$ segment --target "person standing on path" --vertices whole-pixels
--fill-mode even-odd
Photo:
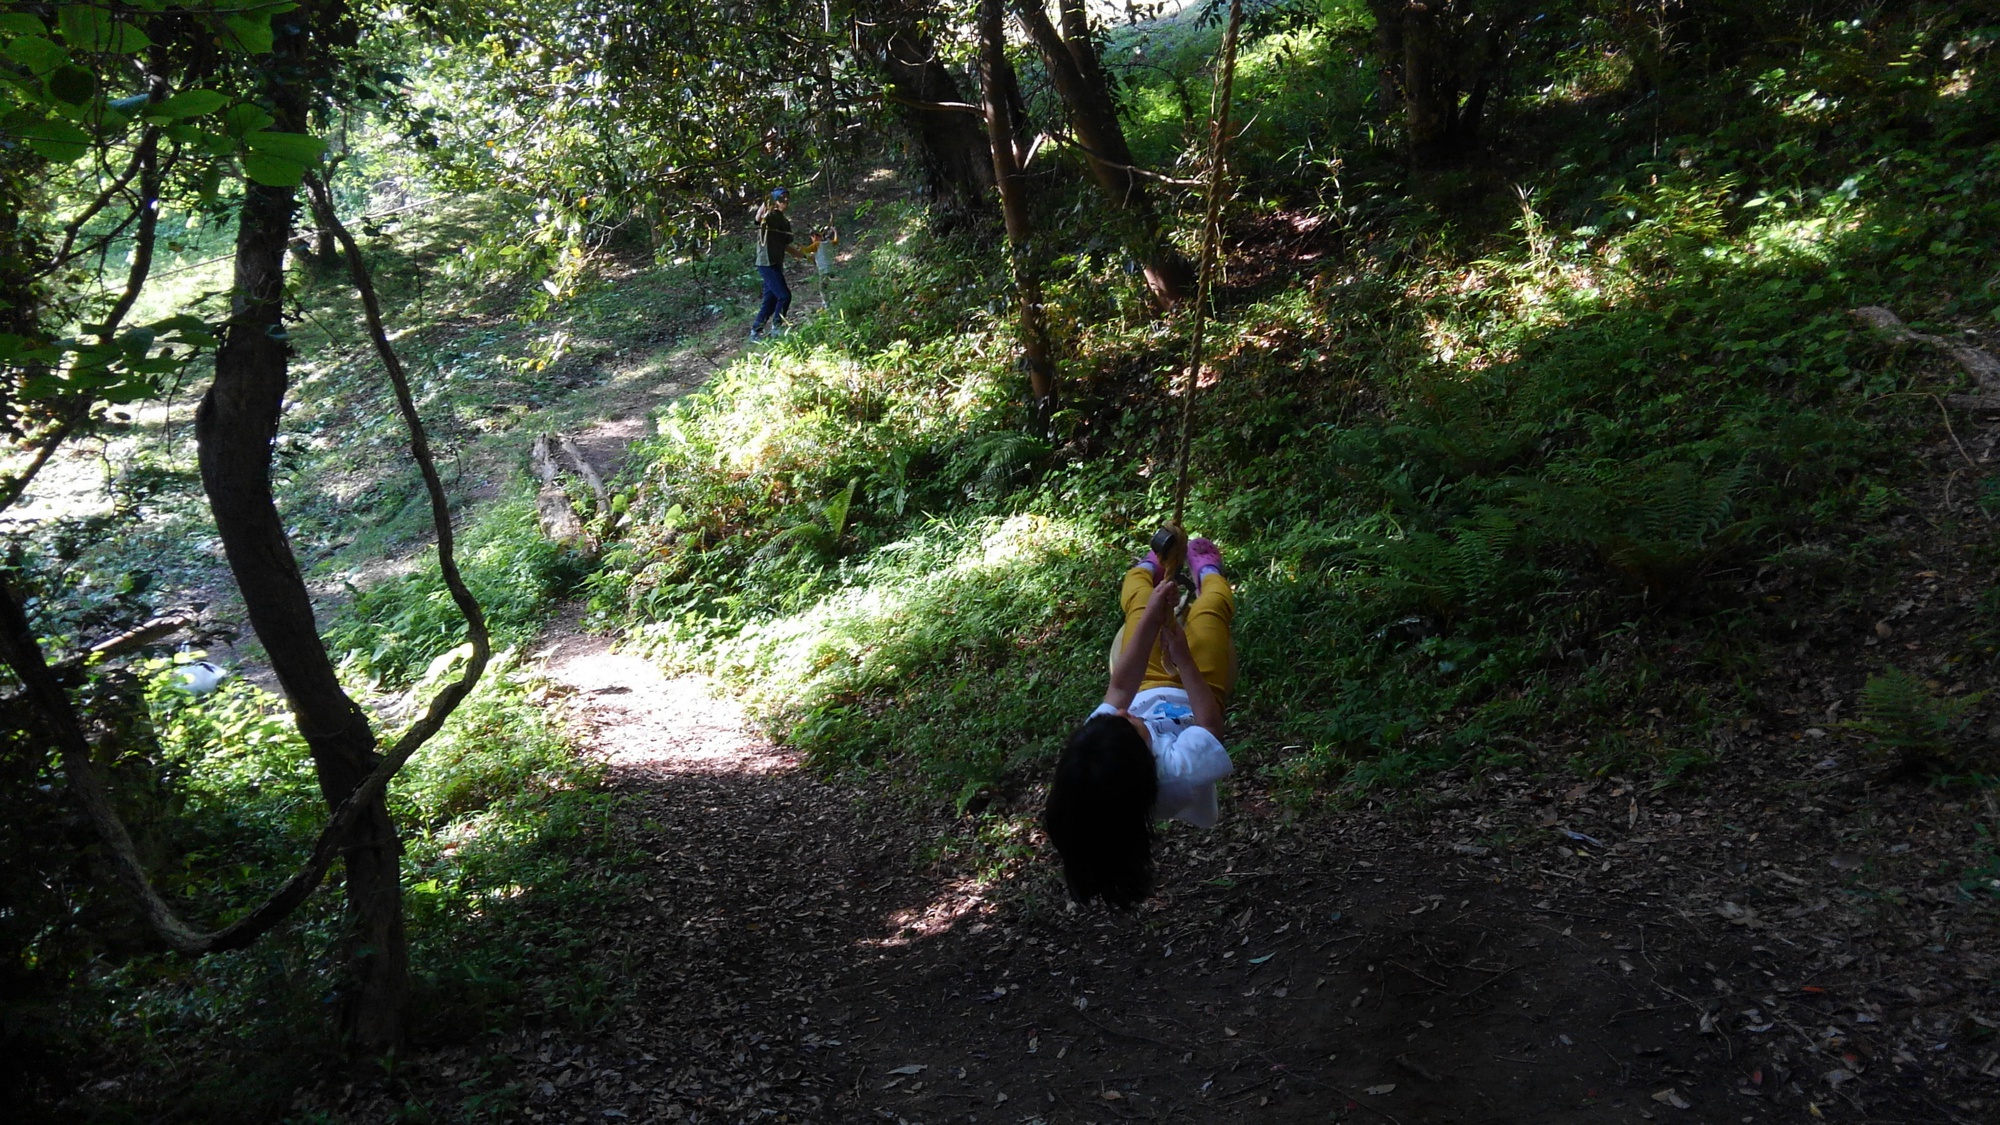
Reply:
[[[792,300],[792,294],[783,271],[783,260],[786,253],[803,258],[811,257],[819,244],[817,238],[803,247],[792,248],[792,232],[788,216],[789,196],[787,189],[781,187],[773,190],[769,199],[759,207],[756,216],[758,226],[755,265],[762,281],[762,303],[749,335],[752,340],[775,332],[783,325]],[[766,332],[767,323],[772,327]]]

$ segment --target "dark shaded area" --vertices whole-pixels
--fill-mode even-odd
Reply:
[[[960,1122],[1042,1114],[1049,1120],[1354,1121],[1588,1121],[1686,1103],[1701,1115],[1785,1121],[1813,1106],[1824,1120],[1865,1122],[1971,1119],[1984,1104],[1980,1012],[1991,986],[1953,987],[1954,973],[1989,973],[1992,915],[1959,903],[1924,869],[1950,852],[1894,852],[1893,838],[1926,840],[1951,817],[1928,799],[1823,776],[1808,753],[1779,751],[1731,776],[1764,787],[1781,778],[1829,824],[1750,800],[1644,792],[1619,779],[1570,782],[1519,772],[1438,778],[1406,810],[1297,817],[1252,782],[1233,787],[1225,822],[1210,833],[1170,830],[1162,847],[1162,895],[1134,914],[1064,908],[1058,872],[1029,836],[980,847],[941,809],[857,820],[851,802],[883,800],[878,786],[778,775],[626,771],[616,786],[633,797],[623,832],[652,856],[629,885],[629,914],[607,920],[592,957],[629,981],[629,1000],[603,1029],[509,1033],[413,1058],[382,1088],[320,1089],[313,1099],[359,1121],[405,1104],[448,1115],[498,1112],[525,1121],[606,1115],[718,1123],[778,1112],[806,1119]],[[1887,834],[1864,826],[1891,815],[1910,830]],[[1924,932],[1932,922],[1951,931],[1942,948]],[[1828,864],[1827,832],[1848,841]]]

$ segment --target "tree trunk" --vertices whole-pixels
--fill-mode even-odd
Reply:
[[[1035,427],[1044,429],[1056,405],[1055,367],[1050,353],[1043,313],[1039,267],[1032,250],[1032,236],[1025,187],[1020,177],[1019,150],[1014,113],[1020,99],[1014,73],[1005,56],[1001,0],[980,0],[977,10],[984,115],[995,178],[1000,196],[1021,328],[1023,359],[1035,404]]]
[[[231,317],[215,359],[215,377],[197,412],[196,431],[203,486],[251,623],[266,650],[313,757],[323,796],[330,810],[339,806],[376,764],[375,739],[365,714],[344,692],[317,631],[310,597],[277,510],[270,480],[272,450],[288,380],[289,350],[282,313],[284,252],[292,234],[296,190],[246,182],[237,236]],[[340,1037],[352,1053],[371,1056],[389,1053],[400,1044],[409,989],[400,889],[400,843],[381,796],[375,797],[343,846],[347,923],[340,953],[345,966],[339,1021]],[[295,83],[272,81],[269,86],[278,131],[307,132],[304,96]],[[303,22],[280,31],[274,65],[297,64],[309,35]]]
[[[341,255],[332,231],[324,228],[318,228],[314,237],[313,260],[316,269],[323,273],[332,273],[341,267]]]
[[[1477,150],[1486,101],[1506,62],[1508,33],[1514,22],[1498,3],[1489,5],[1490,11],[1475,10],[1474,0],[1368,0],[1377,21],[1376,36],[1384,104],[1402,108],[1408,153],[1415,166],[1435,167],[1463,159]]]
[[[1138,261],[1157,304],[1169,310],[1185,299],[1194,281],[1190,263],[1167,243],[1158,216],[1142,179],[1133,173],[1134,163],[1093,41],[1090,37],[1082,0],[1061,0],[1061,13],[1067,37],[1052,25],[1040,0],[1015,0],[1016,12],[1044,59],[1095,181],[1126,227],[1125,242]]]
[[[967,104],[958,80],[940,58],[935,41],[921,26],[933,4],[888,6],[860,31],[864,49],[881,64],[893,96],[914,135],[936,207],[949,216],[962,218],[986,210],[994,182],[984,134],[976,113],[940,106]]]

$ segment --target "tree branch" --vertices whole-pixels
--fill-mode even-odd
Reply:
[[[1175,178],[1141,167],[1116,161],[1095,151],[1071,135],[1052,132],[1041,134],[1043,138],[1074,147],[1098,163],[1170,186],[1186,188],[1202,188],[1206,186],[1203,180]]]
[[[37,451],[34,459],[19,475],[0,484],[0,512],[16,502],[58,447],[79,426],[87,412],[78,410],[64,417],[44,439],[44,444]]]
[[[74,242],[84,225],[106,206],[112,198],[124,189],[138,172],[142,162],[140,150],[136,149],[123,172],[108,185],[74,218],[63,228],[64,238],[60,249],[52,260],[58,264],[67,261]],[[149,127],[146,133],[150,136],[157,136],[157,127]]]
[[[471,692],[490,658],[490,634],[481,608],[465,584],[455,560],[453,530],[449,506],[403,366],[387,336],[375,287],[359,248],[334,211],[325,181],[313,174],[306,181],[315,214],[324,228],[331,230],[345,252],[353,283],[361,297],[369,332],[390,379],[431,504],[441,575],[456,607],[466,620],[471,656],[461,677],[434,696],[424,716],[397,741],[382,762],[392,772],[440,728],[453,709]],[[372,774],[363,791],[375,780]]]
[[[198,621],[198,611],[192,608],[183,608],[158,615],[132,628],[91,645],[85,652],[57,663],[53,670],[59,675],[144,647],[191,625]]]
[[[134,245],[125,288],[98,329],[100,343],[110,343],[117,329],[136,302],[149,276],[155,248],[161,178],[157,157],[159,129],[153,126],[144,132],[133,157],[139,164],[140,184],[139,225],[134,237]]]
[[[981,115],[984,111],[980,106],[959,102],[927,101],[909,98],[885,90],[880,92],[880,96],[886,101],[926,111],[957,112]]]
[[[412,755],[439,730],[448,716],[470,692],[490,659],[490,637],[482,611],[464,584],[455,562],[449,508],[407,380],[384,331],[374,288],[352,237],[334,216],[323,186],[316,178],[310,186],[317,211],[346,249],[351,272],[362,295],[372,337],[387,366],[431,502],[439,543],[440,568],[457,607],[466,618],[472,653],[461,676],[434,696],[424,715],[403,734],[327,820],[305,864],[261,905],[222,930],[205,934],[184,922],[153,886],[91,760],[92,747],[72,703],[45,658],[11,586],[0,581],[0,651],[55,734],[69,787],[109,850],[115,875],[134,897],[145,920],[171,949],[196,956],[245,947],[294,911],[319,884],[355,824]],[[119,651],[145,643],[141,637],[156,627],[165,632],[165,619],[160,619],[99,645]]]
[[[1890,310],[1880,306],[1864,306],[1850,311],[1852,316],[1895,342],[1924,344],[1949,356],[1974,380],[1983,396],[1950,395],[1952,405],[1970,409],[1991,410],[2000,399],[2000,360],[1982,349],[1912,330]]]

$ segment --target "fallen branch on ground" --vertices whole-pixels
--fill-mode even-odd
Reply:
[[[1880,306],[1865,306],[1852,310],[1851,315],[1892,341],[1900,343],[1920,343],[1945,353],[1973,378],[1981,393],[1972,395],[1949,395],[1943,400],[1950,406],[1973,411],[2000,411],[2000,360],[1982,349],[1913,330],[1890,310]]]

